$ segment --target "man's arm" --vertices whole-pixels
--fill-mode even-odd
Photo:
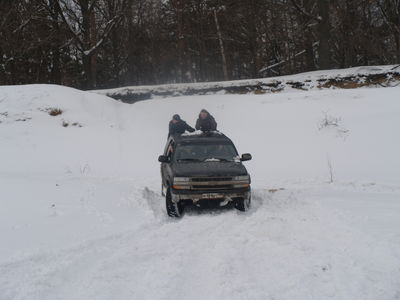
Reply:
[[[200,119],[197,119],[196,124],[195,126],[196,130],[200,130],[201,128],[200,123]]]
[[[185,122],[185,130],[187,130],[189,132],[193,132],[196,130],[193,128]]]

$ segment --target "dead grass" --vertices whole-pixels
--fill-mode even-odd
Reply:
[[[18,122],[25,122],[32,119],[31,117],[21,117],[23,118],[19,118],[14,121]]]
[[[83,127],[80,123],[76,122],[71,123],[65,120],[62,121],[62,126],[65,127],[73,126],[74,127],[79,127],[79,128]]]
[[[57,116],[62,114],[64,112],[61,109],[57,108],[50,108],[47,110],[49,115],[52,116]]]
[[[365,82],[360,82],[348,80],[330,80],[326,82],[325,83],[318,86],[320,88],[329,88],[334,87],[344,89],[353,89],[360,88],[366,86],[370,85],[369,84]]]
[[[275,192],[286,190],[283,188],[278,188],[274,189],[269,189],[268,192],[271,193],[277,193]]]
[[[256,89],[254,92],[254,94],[258,95],[262,94],[266,94],[266,91],[262,89]]]
[[[400,73],[385,73],[383,74],[374,74],[359,76],[340,78],[335,78],[323,80],[318,80],[320,81],[319,88],[329,88],[334,87],[342,89],[354,89],[369,86],[380,86],[385,87],[389,86],[391,82],[396,82],[400,81]]]

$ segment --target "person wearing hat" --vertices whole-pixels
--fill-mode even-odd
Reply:
[[[175,114],[169,124],[169,133],[168,138],[170,135],[177,134],[182,134],[186,131],[190,132],[194,132],[196,130],[190,126],[183,120],[182,120],[178,114]]]
[[[217,124],[214,118],[207,110],[203,109],[202,109],[197,120],[195,128],[204,132],[215,131],[217,128]]]

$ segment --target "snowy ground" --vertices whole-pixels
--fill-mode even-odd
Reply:
[[[400,144],[399,139],[400,117],[400,88],[314,91],[268,95],[222,95],[183,97],[146,101],[131,105],[119,103],[107,97],[56,86],[0,87],[0,299],[50,299],[380,299],[400,299]],[[232,138],[240,151],[253,153],[254,160],[247,164],[253,179],[253,206],[247,214],[232,209],[188,211],[181,221],[166,218],[160,187],[158,156],[163,149],[168,119],[176,112],[193,125],[197,112],[203,107],[211,110],[219,123],[219,128]],[[47,112],[54,108],[62,109],[62,115],[50,116]],[[329,183],[332,172],[334,183]]]

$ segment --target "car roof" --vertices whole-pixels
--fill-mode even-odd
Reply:
[[[222,133],[218,131],[214,131],[212,132],[202,133],[194,132],[196,133],[184,134],[176,134],[171,136],[171,140],[172,138],[176,143],[185,142],[195,142],[204,143],[221,141],[222,142],[228,142],[232,143],[232,141],[226,136]]]

